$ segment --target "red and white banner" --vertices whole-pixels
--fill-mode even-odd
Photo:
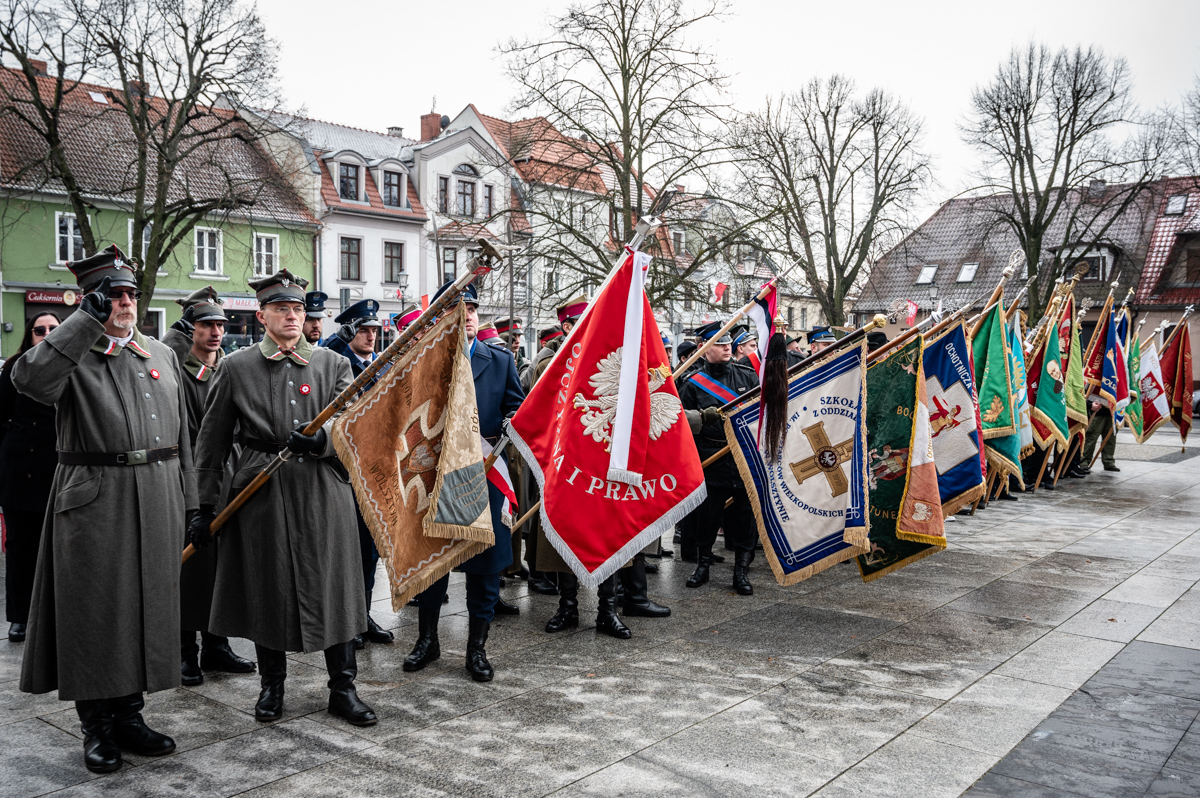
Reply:
[[[910,326],[914,324],[919,311],[919,307],[917,303],[910,300],[906,300],[907,306],[906,324]]]
[[[1148,440],[1155,430],[1169,419],[1170,411],[1170,403],[1167,396],[1156,346],[1151,342],[1141,354],[1139,365],[1139,398],[1142,407],[1143,427],[1142,442]]]
[[[511,421],[508,435],[529,465],[542,490],[541,520],[548,539],[585,586],[596,587],[701,503],[706,495],[700,460],[673,381],[668,358],[644,292],[645,257],[631,251],[601,289]]]
[[[497,488],[504,495],[504,502],[501,512],[501,518],[504,523],[511,527],[513,520],[513,508],[517,507],[518,503],[507,464],[503,457],[497,457],[486,475],[489,482]],[[492,445],[481,436],[481,445],[484,461],[490,455],[493,449]]]
[[[721,303],[724,294],[728,287],[729,286],[722,282],[717,282],[714,287],[712,304],[717,304]]]

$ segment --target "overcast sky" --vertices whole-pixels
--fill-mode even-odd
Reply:
[[[973,153],[960,142],[957,129],[974,87],[987,81],[1012,47],[1033,40],[1055,46],[1096,45],[1129,61],[1138,102],[1147,107],[1177,102],[1200,72],[1200,0],[1008,0],[1002,3],[860,0],[816,3],[758,0],[734,0],[729,19],[697,30],[699,42],[710,47],[732,78],[732,101],[744,110],[762,105],[764,96],[794,89],[812,77],[842,72],[864,87],[881,86],[904,98],[926,121],[926,149],[932,154],[937,185],[922,204],[928,210],[968,186]],[[400,3],[390,0],[341,0],[337,3],[260,0],[259,8],[281,48],[281,76],[288,105],[306,107],[310,117],[383,132],[390,125],[403,125],[406,135],[417,137],[419,116],[433,109],[452,116],[472,101],[483,112],[502,116],[513,93],[496,48],[510,37],[536,37],[547,19],[567,8],[565,0],[487,1]]]

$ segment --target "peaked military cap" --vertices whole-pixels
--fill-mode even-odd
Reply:
[[[868,351],[874,351],[886,344],[889,340],[885,332],[878,330],[867,333]]]
[[[694,334],[700,337],[702,341],[707,341],[715,336],[720,330],[724,323],[719,321],[715,321],[695,328]],[[729,332],[725,332],[716,340],[713,343],[717,345],[724,344],[730,344],[732,341]]]
[[[473,281],[459,294],[462,300],[477,307],[479,306],[478,289]],[[450,280],[441,285],[433,297],[433,301],[435,301],[451,288],[456,280]],[[451,307],[457,304],[457,300],[450,303]]]
[[[559,327],[545,328],[540,332],[538,340],[540,345],[544,346],[549,342],[563,335],[563,331]]]
[[[223,320],[227,319],[222,307],[223,301],[212,286],[206,286],[195,291],[181,299],[177,299],[176,303],[185,309],[192,308],[192,322]]]
[[[499,338],[499,334],[496,330],[494,324],[489,322],[479,327],[476,334],[476,339],[484,341],[488,341]]]
[[[132,263],[128,261],[118,247],[114,244],[86,258],[68,263],[68,267],[76,277],[77,283],[85,292],[93,289],[106,277],[110,277],[112,286],[138,287]]]
[[[832,343],[837,340],[830,328],[826,326],[815,326],[808,336],[809,343]]]
[[[308,284],[307,280],[297,277],[284,268],[269,276],[248,282],[250,286],[255,292],[261,307],[269,303],[283,301],[305,303],[306,297],[305,290]]]
[[[397,330],[402,330],[414,322],[420,316],[422,312],[421,308],[417,307],[401,314],[392,314],[391,319],[393,324]]]
[[[569,300],[557,308],[557,316],[560,323],[573,322],[577,321],[586,309],[588,304],[587,296],[581,295]]]
[[[501,335],[514,332],[519,335],[523,334],[520,319],[505,318],[493,322],[496,330]]]
[[[318,291],[308,292],[305,296],[305,314],[307,318],[323,318],[325,314],[325,303],[329,298],[326,293]]]
[[[679,344],[677,348],[677,355],[680,361],[681,362],[691,355],[696,350],[698,346],[694,341],[684,341]]]
[[[757,341],[757,332],[752,330],[746,325],[737,325],[731,330],[732,340],[732,344],[735,348],[749,341],[753,340]]]
[[[382,323],[378,318],[377,314],[380,306],[379,302],[373,299],[364,299],[348,307],[333,320],[337,323],[346,324],[357,320],[361,320],[359,327],[382,327]]]

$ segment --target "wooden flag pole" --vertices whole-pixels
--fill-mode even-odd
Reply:
[[[775,285],[779,277],[773,277],[760,290],[754,299],[742,306],[718,331],[702,344],[684,361],[678,366],[673,375],[673,379],[677,379],[713,345],[715,341],[731,330],[753,307],[757,300],[763,299]]]
[[[970,332],[972,340],[978,332],[988,311],[1002,298],[1005,285],[1014,273],[1017,267],[1024,260],[1024,252],[1018,249],[1013,252],[1010,256],[1008,264],[1004,270],[1001,278],[981,312],[976,319]]]
[[[1113,434],[1113,429],[1110,429],[1104,438],[1093,457],[1089,466],[1089,470],[1094,466],[1096,462],[1101,456],[1103,450],[1112,436]]]
[[[501,254],[486,240],[481,238],[476,242],[481,252],[467,264],[466,273],[435,301],[411,324],[344,390],[331,402],[304,429],[303,434],[310,436],[315,434],[330,418],[350,405],[383,367],[404,353],[428,323],[450,305],[457,302],[459,295],[478,275],[491,270],[502,262]],[[291,458],[292,452],[284,447],[221,512],[209,527],[209,533],[214,534],[269,480],[271,476]],[[182,553],[182,562],[186,562],[197,550],[190,543]]]
[[[1051,456],[1053,452],[1045,449],[1046,453],[1033,486],[1033,490],[1035,493],[1040,486]]]

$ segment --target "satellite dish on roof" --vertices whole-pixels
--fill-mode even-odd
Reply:
[[[446,115],[442,115],[440,119],[440,129],[444,130],[449,127],[451,121],[450,117]]]

